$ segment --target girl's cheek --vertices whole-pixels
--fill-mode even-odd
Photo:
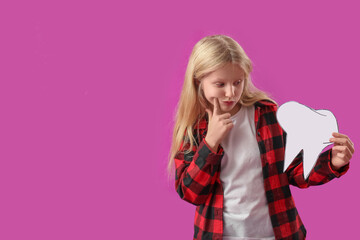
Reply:
[[[213,90],[212,89],[211,93],[210,93],[213,98],[216,98],[214,97],[218,98],[222,97],[221,91]]]
[[[212,95],[209,99],[209,101],[213,104],[215,98],[219,98],[217,99],[220,100],[223,98],[219,95]]]
[[[206,89],[207,91],[206,90],[205,95],[208,101],[212,104],[213,104],[214,98],[217,98],[222,99],[222,96],[220,91],[217,91],[213,89]]]

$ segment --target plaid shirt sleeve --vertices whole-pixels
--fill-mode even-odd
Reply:
[[[303,151],[300,152],[286,171],[289,179],[289,183],[297,187],[302,188],[306,188],[313,185],[320,185],[330,181],[334,178],[338,178],[343,175],[347,172],[349,168],[349,163],[337,171],[333,170],[331,167],[332,149],[330,149],[320,154],[318,158],[314,167],[310,173],[307,179],[304,179],[303,166]],[[284,132],[284,138],[286,142],[286,132]]]
[[[207,198],[212,194],[216,179],[215,173],[218,171],[223,154],[223,149],[219,147],[216,153],[211,150],[203,138],[198,146],[194,146],[189,153],[185,153],[185,150],[188,150],[190,144],[183,142],[181,146],[182,151],[178,152],[175,157],[175,166],[176,170],[175,185],[176,190],[180,197],[184,200],[195,205],[199,205],[204,204]]]

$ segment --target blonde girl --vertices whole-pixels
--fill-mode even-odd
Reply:
[[[214,35],[205,37],[195,44],[187,66],[183,87],[177,109],[168,166],[169,174],[175,173],[175,188],[181,199],[196,205],[193,239],[218,239],[231,240],[260,239],[264,240],[277,239],[305,239],[306,231],[295,206],[290,190],[289,184],[302,188],[325,183],[336,177],[342,176],[348,169],[354,149],[352,142],[346,135],[334,133],[330,141],[334,142],[334,147],[322,153],[307,180],[303,179],[302,152],[300,152],[288,169],[284,173],[283,169],[286,134],[278,123],[276,117],[277,103],[264,92],[259,90],[252,84],[250,76],[252,65],[250,60],[240,45],[231,37],[223,35]]]

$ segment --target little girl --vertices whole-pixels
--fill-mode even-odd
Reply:
[[[266,93],[255,88],[250,79],[252,68],[251,61],[238,43],[230,37],[222,35],[213,35],[201,39],[194,47],[187,66],[184,84],[178,105],[169,162],[169,171],[173,173],[175,164],[175,186],[180,198],[197,206],[195,212],[194,239],[257,240],[284,239],[288,240],[305,239],[306,231],[297,211],[290,191],[289,184],[302,188],[325,183],[346,173],[354,150],[353,144],[347,136],[336,132],[330,140],[335,146],[321,154],[307,180],[303,176],[302,150],[285,172],[283,171],[286,134],[278,123],[276,117],[277,105]]]

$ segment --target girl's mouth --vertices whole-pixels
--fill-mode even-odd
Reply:
[[[233,101],[224,101],[223,103],[228,106],[230,106],[235,102]]]

